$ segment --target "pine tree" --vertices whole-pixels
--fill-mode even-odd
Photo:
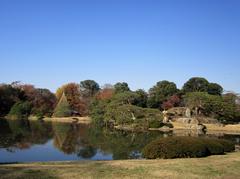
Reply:
[[[69,104],[65,95],[65,93],[63,93],[61,98],[58,103],[54,111],[53,117],[67,117],[71,116],[71,108]]]

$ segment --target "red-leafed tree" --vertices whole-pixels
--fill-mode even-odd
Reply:
[[[181,101],[180,97],[178,95],[174,95],[170,97],[169,97],[167,101],[164,101],[161,107],[163,108],[161,109],[167,110],[171,108],[179,106],[179,105]]]
[[[104,100],[111,99],[114,93],[114,89],[112,88],[106,88],[104,89],[103,89],[99,92],[98,93],[96,96],[97,100]]]
[[[23,84],[25,85],[20,85],[16,87],[19,88],[23,91],[27,101],[30,102],[30,103],[32,107],[31,114],[43,116],[44,115],[51,116],[52,113],[54,109],[56,102],[56,98],[54,94],[47,89],[45,89],[35,88],[33,85],[29,84]]]
[[[67,100],[72,110],[79,113],[79,114],[83,116],[86,115],[87,111],[86,103],[84,101],[81,97],[80,88],[80,86],[78,84],[74,83],[68,83],[59,88],[58,89],[56,93],[57,100],[59,101],[64,92],[65,93]]]

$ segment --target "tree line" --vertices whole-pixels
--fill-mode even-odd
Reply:
[[[99,84],[93,80],[86,80],[79,83],[68,83],[58,88],[55,94],[47,89],[36,88],[32,85],[15,82],[11,84],[0,84],[0,116],[8,116],[27,117],[31,115],[41,118],[45,116],[51,117],[84,116],[91,115],[92,118],[98,121],[105,121],[113,120],[121,122],[126,122],[135,121],[136,119],[153,118],[161,115],[161,111],[170,109],[174,107],[187,107],[195,111],[195,115],[203,115],[213,117],[223,121],[240,121],[240,104],[239,95],[232,93],[223,93],[223,87],[216,83],[209,82],[207,79],[199,77],[193,77],[184,84],[182,89],[178,89],[175,83],[166,80],[157,82],[148,92],[141,89],[134,91],[131,90],[126,82],[119,82],[114,85],[106,84],[101,89]]]

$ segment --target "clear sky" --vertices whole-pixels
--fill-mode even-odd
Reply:
[[[93,79],[102,85],[106,83],[114,83],[120,81],[127,81],[132,89],[142,88],[147,90],[157,82],[165,79],[175,82],[180,89],[184,82],[193,76],[205,76],[209,81],[221,84],[225,89],[240,92],[240,0],[0,0],[0,82],[8,83],[19,80],[26,83],[32,83],[39,87],[48,88],[53,91],[62,84],[69,82],[79,82],[86,79]]]

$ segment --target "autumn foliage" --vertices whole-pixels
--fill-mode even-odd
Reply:
[[[63,92],[66,96],[68,102],[72,110],[79,113],[81,115],[86,115],[86,104],[82,98],[81,97],[80,88],[79,84],[73,83],[68,83],[59,88],[58,89],[56,93],[56,98],[57,96],[58,102],[60,100],[63,94]]]
[[[96,95],[96,98],[99,100],[104,100],[111,99],[114,93],[114,89],[110,88],[106,88],[102,90]]]
[[[177,95],[172,95],[174,96],[169,97],[167,101],[163,102],[162,107],[161,105],[162,109],[167,110],[171,108],[175,107],[179,105],[181,101],[180,97]]]

